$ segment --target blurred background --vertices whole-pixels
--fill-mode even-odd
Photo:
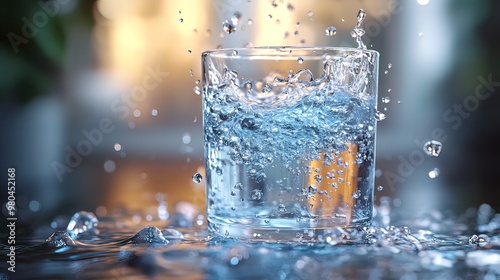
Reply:
[[[150,1],[128,0],[44,0],[38,1],[2,1],[0,5],[0,128],[0,170],[2,182],[6,182],[8,167],[16,167],[16,199],[19,222],[28,225],[46,224],[59,215],[70,215],[79,210],[92,211],[100,217],[121,212],[133,221],[165,220],[174,211],[203,212],[205,205],[204,180],[200,185],[193,182],[192,175],[197,172],[203,174],[203,138],[201,104],[201,53],[207,49],[276,45],[307,46],[357,46],[349,34],[355,24],[357,12],[362,7],[367,13],[364,41],[369,48],[381,52],[379,109],[387,118],[379,123],[377,150],[377,185],[376,198],[387,196],[394,198],[394,206],[416,212],[434,209],[461,211],[487,203],[500,210],[500,194],[497,173],[500,148],[496,145],[500,135],[499,97],[500,83],[500,2],[492,0],[335,0],[270,0]],[[442,142],[443,149],[439,157],[429,157],[423,153],[422,144],[432,139]],[[338,29],[335,36],[326,36],[324,30],[331,25]],[[234,25],[234,33],[222,28],[225,21]],[[2,205],[6,204],[6,187],[2,187]]]

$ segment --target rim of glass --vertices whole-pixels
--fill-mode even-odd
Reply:
[[[271,57],[282,56],[282,57],[311,56],[328,54],[329,52],[346,53],[368,53],[372,55],[379,55],[378,51],[367,49],[363,49],[351,47],[330,47],[324,46],[306,47],[284,46],[261,46],[257,47],[226,48],[209,50],[202,52],[202,56],[206,56],[222,58],[237,58],[257,56],[267,56]]]

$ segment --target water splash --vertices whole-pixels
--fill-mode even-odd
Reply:
[[[74,214],[70,220],[67,226],[66,230],[71,237],[75,239],[82,239],[93,238],[99,235],[99,231],[97,227],[98,223],[98,219],[92,212],[81,211]]]
[[[236,24],[235,26],[232,22],[225,20],[222,24],[224,33],[231,34],[235,32],[236,30]]]
[[[362,22],[365,20],[366,16],[366,12],[362,9],[358,10],[357,21],[355,28],[350,33],[353,38],[355,38],[358,45],[358,48],[363,49],[367,49],[367,48],[362,39],[362,37],[365,33],[365,31],[361,26]]]

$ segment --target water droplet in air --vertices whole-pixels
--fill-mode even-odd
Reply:
[[[314,15],[312,11],[308,11],[307,16],[312,17]]]
[[[195,173],[192,177],[193,182],[197,183],[197,184],[201,183],[203,178],[201,174],[197,173]]]
[[[190,144],[191,140],[191,136],[189,132],[187,132],[183,134],[182,139],[183,144],[187,144],[186,145]]]
[[[423,149],[425,153],[429,156],[431,156],[438,157],[442,150],[442,146],[443,147],[441,142],[434,140],[432,140],[425,143]]]
[[[317,192],[317,186],[315,185],[310,185],[308,190],[309,194],[316,194]]]
[[[184,21],[183,18],[179,18],[178,22],[181,23]]]
[[[299,31],[297,29],[294,33],[294,36],[298,36],[299,35]]]
[[[292,4],[288,3],[287,5],[287,9],[290,11],[293,11],[294,10],[294,6]]]
[[[388,74],[388,70],[386,70],[385,69],[384,74]]]
[[[325,31],[326,35],[327,36],[332,36],[336,35],[336,28],[333,26],[329,26],[328,29],[327,27]]]
[[[387,116],[383,113],[379,111],[377,111],[376,115],[376,119],[377,121],[381,121],[385,119],[386,117]]]
[[[253,24],[253,20],[252,19],[248,19],[247,23],[248,25],[252,25]]]
[[[273,16],[270,14],[268,16],[269,19],[272,19]]]
[[[379,185],[377,188],[378,191],[382,191],[383,190],[383,186]]]
[[[235,184],[234,189],[240,190],[240,192],[243,188],[243,184],[238,182],[238,183]]]
[[[188,53],[191,54],[192,52],[193,51],[188,49]]]
[[[358,188],[358,190],[352,194],[352,197],[355,199],[357,199],[361,197],[361,192]]]
[[[232,52],[232,56],[237,56],[238,55],[238,51],[237,50],[233,50]]]
[[[428,175],[431,179],[435,179],[435,178],[439,177],[440,173],[440,170],[437,168],[435,168],[429,172]]]
[[[469,240],[469,245],[476,245],[482,247],[486,246],[488,243],[488,238],[486,235],[482,234],[480,235],[473,235]]]
[[[231,34],[235,32],[236,30],[236,26],[230,22],[228,21],[224,21],[223,24],[223,31],[227,33],[227,34]]]
[[[141,115],[141,111],[139,109],[135,109],[133,113],[134,117],[139,118]]]
[[[230,195],[231,193],[231,196],[236,196],[236,193],[233,191],[231,191]]]
[[[300,26],[300,22],[296,22],[296,25],[297,27]]]
[[[418,34],[419,37],[423,36],[423,33],[421,32],[419,33]]]
[[[318,183],[320,183],[323,179],[324,178],[320,175],[318,174],[314,176],[315,181]]]
[[[388,66],[389,69],[392,68],[392,63],[389,63]]]
[[[252,190],[251,195],[252,200],[261,200],[263,196],[262,190],[257,189],[253,189],[255,190]]]
[[[118,152],[119,150],[120,152],[122,148],[121,144],[117,143],[115,143],[114,146],[114,150]]]
[[[82,237],[91,237],[99,234],[99,230],[97,229],[98,221],[97,217],[92,213],[84,211],[81,211],[74,214],[70,220],[67,226],[66,230],[72,238],[78,239]]]
[[[304,61],[305,60],[301,57],[300,56],[297,60],[299,64],[302,64]]]
[[[156,109],[152,109],[151,114],[154,118],[155,117],[158,115],[158,110]]]
[[[59,248],[67,246],[76,246],[76,242],[75,241],[67,232],[62,231],[58,231],[53,233],[48,237],[43,245],[43,246],[55,248]]]
[[[191,68],[189,71],[190,76],[191,76],[195,75],[193,74],[193,70]]]
[[[194,94],[200,95],[201,93],[201,88],[199,86],[195,86],[193,89],[193,91],[196,93]]]
[[[162,244],[166,245],[170,242],[164,237],[162,232],[158,228],[153,226],[149,226],[140,230],[139,232],[130,239],[130,243],[135,244]]]
[[[390,98],[388,97],[383,97],[382,100],[383,103],[389,103],[390,102]]]
[[[242,13],[236,12],[231,16],[231,23],[234,25],[238,25],[239,21],[240,20],[242,15],[240,14]]]
[[[420,5],[424,6],[428,4],[429,4],[430,0],[417,0],[417,3]]]

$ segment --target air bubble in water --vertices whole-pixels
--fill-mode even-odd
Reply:
[[[115,143],[114,146],[114,150],[118,152],[121,151],[122,148],[121,144],[117,143]]]
[[[252,200],[261,200],[263,196],[262,190],[257,189],[253,189],[255,190],[252,190],[251,195]]]
[[[72,238],[78,239],[84,237],[94,236],[99,234],[99,230],[97,229],[98,221],[97,217],[92,213],[84,211],[81,211],[74,214],[70,220],[67,226],[66,230]]]
[[[314,176],[315,181],[318,183],[320,183],[323,179],[321,175],[318,174]]]
[[[383,97],[382,100],[383,103],[389,103],[390,102],[390,98],[388,97]]]
[[[305,60],[301,57],[300,56],[297,60],[299,64],[302,64],[304,61]]]
[[[195,173],[192,177],[193,182],[197,183],[197,184],[201,183],[203,178],[201,174],[197,173]]]
[[[149,226],[149,227],[144,228],[141,230],[134,236],[130,239],[130,243],[135,244],[162,244],[166,245],[170,242],[164,237],[162,232],[158,228],[153,226]]]
[[[434,140],[432,140],[425,143],[423,149],[425,153],[429,156],[431,156],[438,157],[442,150],[443,145],[442,144],[441,142]]]
[[[332,36],[336,35],[336,28],[333,26],[329,26],[329,27],[325,29],[326,36]]]
[[[228,34],[231,34],[235,32],[236,30],[236,26],[230,22],[226,20],[227,21],[224,21],[222,25],[223,25],[223,31]]]
[[[435,168],[429,172],[428,175],[431,179],[435,179],[435,178],[439,177],[440,173],[440,170],[437,168]]]

